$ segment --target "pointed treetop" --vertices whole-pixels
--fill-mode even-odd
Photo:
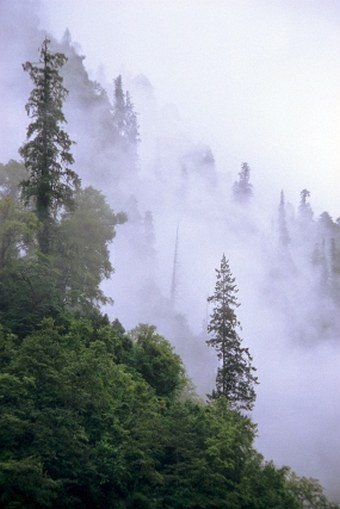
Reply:
[[[80,180],[78,176],[70,167],[74,161],[70,149],[73,142],[61,125],[66,122],[62,108],[64,100],[68,92],[63,85],[63,79],[59,71],[67,59],[64,54],[51,52],[49,48],[50,40],[45,38],[40,49],[39,63],[26,62],[22,67],[29,75],[34,85],[26,105],[26,111],[32,120],[27,129],[27,141],[19,150],[29,175],[28,179],[22,183],[23,196],[26,203],[33,201],[42,228],[39,238],[39,245],[43,253],[48,253],[51,234],[50,229],[54,222],[56,216],[60,210],[74,205],[74,192],[79,188]]]
[[[216,382],[216,390],[212,393],[211,398],[215,399],[221,396],[226,397],[232,409],[238,410],[251,410],[256,397],[254,385],[258,383],[254,373],[255,369],[251,364],[252,358],[247,348],[241,347],[241,339],[237,330],[241,327],[236,315],[236,310],[239,305],[236,295],[238,291],[225,254],[223,254],[219,269],[215,269],[217,274],[214,294],[206,299],[213,304],[213,309],[207,329],[210,338],[206,344],[215,348],[220,364],[217,371]]]
[[[244,162],[239,173],[239,180],[234,183],[233,188],[233,195],[236,201],[238,201],[241,203],[245,203],[249,201],[253,194],[253,187],[250,181],[250,168],[248,164]]]
[[[313,217],[313,212],[310,204],[307,200],[307,198],[309,198],[311,193],[307,189],[303,189],[300,194],[299,214],[302,219],[307,221],[312,219]]]

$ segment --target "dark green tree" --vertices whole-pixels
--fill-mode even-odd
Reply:
[[[239,306],[236,295],[238,291],[227,260],[224,254],[219,269],[216,269],[217,277],[214,294],[208,298],[208,302],[213,304],[213,309],[207,329],[210,337],[207,341],[208,345],[216,349],[220,365],[217,370],[216,387],[212,395],[213,399],[223,396],[227,398],[232,409],[239,410],[252,410],[256,395],[254,387],[257,382],[257,378],[254,374],[255,368],[251,366],[252,358],[248,349],[241,346],[241,339],[237,331],[240,326],[235,310]]]
[[[74,161],[70,149],[72,142],[62,126],[66,121],[62,110],[63,102],[68,92],[63,85],[63,79],[59,72],[66,60],[65,54],[51,52],[49,48],[50,41],[46,38],[40,49],[39,63],[26,62],[23,66],[33,82],[34,86],[25,109],[32,120],[27,129],[27,141],[20,149],[20,154],[23,158],[25,166],[29,174],[29,178],[22,183],[25,202],[27,203],[33,200],[37,216],[41,224],[38,239],[40,250],[45,254],[49,254],[51,245],[52,228],[56,218],[61,209],[73,206],[73,193],[80,183],[79,177],[70,167]]]
[[[0,329],[0,508],[8,509],[17,507],[47,509],[73,508],[98,509],[129,508],[137,506],[125,502],[150,481],[154,468],[154,458],[159,442],[155,435],[157,425],[159,404],[154,395],[154,390],[137,373],[114,361],[108,339],[115,341],[115,331],[106,326],[95,331],[90,322],[74,320],[66,331],[56,327],[52,320],[46,319],[37,331],[20,341],[12,334],[6,334]]]
[[[179,394],[186,384],[185,371],[180,358],[174,351],[170,343],[163,337],[156,333],[156,327],[146,324],[141,324],[131,331],[131,336],[135,344],[133,359],[136,370],[140,372],[145,380],[154,388],[157,395],[163,398],[172,399]]]
[[[235,200],[241,203],[245,203],[249,201],[253,194],[253,187],[250,181],[250,167],[245,161],[242,165],[241,171],[239,173],[239,180],[234,183],[233,188],[233,195]]]

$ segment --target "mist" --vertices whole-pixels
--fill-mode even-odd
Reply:
[[[338,368],[340,359],[339,272],[332,273],[331,244],[339,257],[340,237],[338,195],[340,155],[337,149],[340,113],[337,87],[340,77],[338,21],[340,10],[338,2],[249,2],[144,0],[87,2],[86,13],[79,0],[1,2],[1,96],[2,126],[0,145],[0,162],[19,158],[17,151],[24,140],[27,120],[24,108],[31,86],[20,65],[34,58],[46,32],[57,49],[68,55],[64,78],[69,94],[64,108],[76,162],[74,167],[84,183],[102,190],[114,211],[125,210],[130,220],[120,227],[110,249],[115,273],[103,286],[115,303],[105,309],[111,319],[118,318],[127,330],[141,322],[155,324],[179,352],[198,391],[203,397],[214,387],[216,356],[205,344],[209,311],[206,300],[215,287],[215,270],[225,252],[239,289],[241,337],[253,356],[260,383],[253,417],[258,426],[257,449],[278,465],[288,464],[300,475],[318,477],[331,496],[340,497],[338,485],[340,462],[338,457],[340,400],[336,390],[340,380]],[[107,121],[113,99],[113,79],[122,74],[124,91],[129,89],[140,126],[139,158],[134,167],[112,146]],[[236,201],[232,191],[244,161],[249,164],[253,195],[245,204]],[[311,191],[307,203],[314,215],[304,217],[299,195],[303,188]],[[329,212],[330,221],[318,219],[323,211]],[[289,233],[289,241],[283,241],[283,224]],[[280,212],[280,191],[284,189],[284,202]],[[318,245],[321,262],[313,260]]]

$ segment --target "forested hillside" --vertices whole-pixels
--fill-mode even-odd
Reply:
[[[252,182],[251,160],[227,176],[218,169],[211,148],[180,136],[171,110],[160,120],[153,106],[152,88],[145,77],[130,80],[131,89],[148,104],[154,127],[166,122],[157,138],[142,121],[121,75],[114,77],[110,92],[90,78],[68,32],[60,43],[42,36],[39,52],[23,65],[22,80],[30,80],[31,90],[26,101],[28,128],[17,158],[0,165],[0,301],[1,345],[0,508],[204,508],[267,509],[338,508],[326,498],[318,480],[296,475],[289,467],[277,467],[258,452],[254,442],[259,431],[252,413],[265,362],[263,354],[275,329],[277,343],[306,351],[337,342],[340,325],[337,310],[340,298],[340,223],[325,212],[314,218],[309,190],[302,189],[298,203],[291,205],[282,191],[273,210],[259,198]],[[154,151],[147,159],[141,157],[143,138]],[[267,316],[275,317],[268,327]]]

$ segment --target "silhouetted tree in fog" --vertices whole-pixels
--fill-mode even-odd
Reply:
[[[214,400],[222,395],[226,397],[230,404],[231,408],[238,410],[252,410],[256,396],[254,387],[257,382],[257,378],[254,374],[255,369],[251,364],[252,358],[248,349],[241,346],[241,339],[237,331],[240,326],[235,310],[239,306],[236,295],[238,291],[227,260],[224,254],[219,269],[216,269],[217,277],[214,294],[208,298],[208,302],[214,303],[213,309],[207,329],[210,337],[206,344],[215,348],[220,364],[217,371],[216,388],[211,395]]]
[[[253,187],[250,181],[250,167],[245,161],[242,165],[241,171],[239,173],[239,180],[234,183],[233,188],[233,195],[235,200],[241,203],[245,203],[249,201],[253,194]]]
[[[299,214],[301,219],[304,221],[311,221],[313,217],[313,212],[311,206],[307,200],[310,197],[310,193],[307,189],[303,189],[300,194]]]
[[[114,81],[114,96],[113,119],[115,142],[118,149],[123,160],[124,165],[131,169],[136,169],[137,159],[138,159],[137,146],[140,139],[139,136],[139,126],[137,120],[137,114],[135,113],[129,92],[124,93],[122,83],[122,78],[120,74]]]

